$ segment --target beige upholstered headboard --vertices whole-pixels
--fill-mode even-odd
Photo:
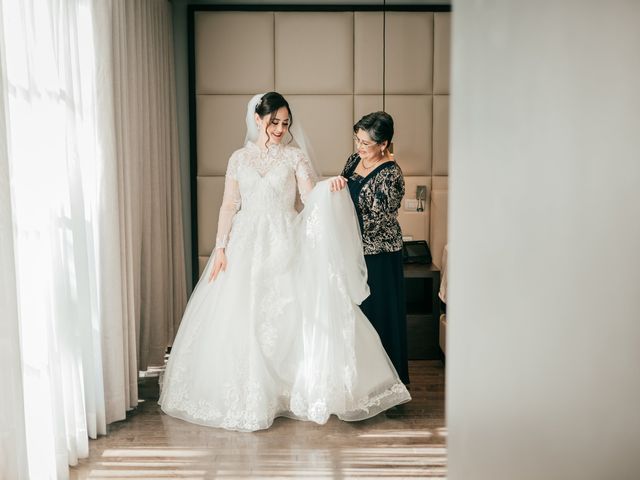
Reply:
[[[383,13],[374,11],[194,11],[192,69],[194,76],[192,97],[195,101],[196,166],[197,216],[197,250],[199,269],[203,268],[213,247],[227,161],[231,153],[242,145],[245,132],[244,118],[247,101],[253,94],[273,90],[280,92],[290,101],[295,121],[302,121],[314,149],[316,166],[324,177],[339,174],[347,158],[353,151],[352,126],[362,115],[383,108]],[[394,143],[395,156],[405,175],[407,199],[415,199],[417,185],[426,185],[428,197],[424,212],[401,210],[400,219],[404,235],[428,240],[436,263],[440,262],[447,235],[447,209],[450,12],[395,11],[386,13],[386,62],[385,109],[394,117],[396,128]]]

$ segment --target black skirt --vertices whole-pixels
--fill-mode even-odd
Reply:
[[[405,384],[409,384],[407,349],[407,335],[404,280],[402,251],[388,253],[384,252],[372,255],[364,255],[368,271],[368,284],[370,288],[370,295],[361,305],[361,309],[378,333],[383,345],[395,368],[400,378]]]

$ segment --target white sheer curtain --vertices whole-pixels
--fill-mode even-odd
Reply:
[[[0,367],[0,383],[2,390],[0,397],[0,478],[9,478],[19,480],[28,479],[28,472],[26,450],[26,437],[24,427],[23,392],[22,384],[16,279],[13,233],[12,208],[8,154],[5,115],[6,96],[4,68],[4,43],[0,40]],[[0,28],[3,22],[2,9],[0,5]]]
[[[23,400],[24,417],[18,437],[27,439],[8,448],[22,454],[25,443],[30,478],[68,478],[68,466],[88,454],[88,439],[107,432],[103,368],[103,333],[107,324],[122,328],[122,295],[119,266],[119,233],[113,123],[113,110],[104,107],[113,103],[104,87],[111,85],[109,48],[110,42],[110,20],[108,2],[97,0],[20,0],[0,0],[4,108],[2,113],[6,135],[9,181],[0,183],[2,199],[13,198],[2,207],[2,229],[8,228],[9,205],[13,226],[15,279],[11,279],[10,245],[4,246],[7,235],[3,233],[2,257],[3,295],[15,295],[15,308],[9,308],[8,323],[2,327],[3,340],[12,341],[19,326],[21,342],[2,354],[11,355],[8,366],[14,380],[19,369],[17,346],[21,346],[23,399],[14,394],[10,407]],[[117,344],[107,344],[106,358],[117,356]],[[14,478],[14,470],[1,473],[2,478]],[[19,386],[15,380],[10,391]]]
[[[165,348],[172,340],[186,301],[172,44],[170,4],[164,0],[0,0],[0,305],[0,478],[68,478],[68,467],[88,453],[88,438],[106,433],[106,424],[125,418],[126,411],[137,405],[137,379],[139,367],[161,363]]]

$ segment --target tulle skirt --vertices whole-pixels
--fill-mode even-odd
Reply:
[[[210,259],[189,301],[167,365],[159,403],[167,414],[198,424],[242,431],[252,431],[268,428],[276,417],[282,416],[324,424],[332,413],[345,421],[363,420],[395,405],[411,400],[410,396],[386,354],[377,334],[358,306],[369,293],[366,281],[366,268],[354,209],[346,191],[331,193],[327,181],[320,183],[307,195],[305,209],[299,215],[294,211],[269,212],[241,211],[236,215],[226,253],[229,267],[213,282],[207,281],[213,264]]]

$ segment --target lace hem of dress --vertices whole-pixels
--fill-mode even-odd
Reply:
[[[354,421],[372,417],[383,411],[400,404],[410,401],[411,397],[405,385],[399,382],[395,384],[376,395],[362,398],[358,403],[358,409],[353,412],[348,412],[344,415],[338,417],[343,420]]]
[[[298,419],[315,421],[315,423],[322,424],[326,423],[331,415],[334,414],[340,419],[346,421],[358,421],[373,417],[383,411],[400,404],[410,401],[411,397],[404,384],[397,383],[389,387],[378,393],[361,398],[354,404],[346,406],[344,411],[336,411],[329,406],[331,402],[330,398],[317,399],[310,405],[306,405],[301,394],[294,394],[291,399],[291,409]]]
[[[280,416],[289,416],[286,406],[289,402],[283,399],[278,402],[272,403],[263,415],[258,415],[256,410],[252,408],[247,410],[231,410],[220,411],[217,406],[206,402],[172,402],[168,406],[167,402],[161,402],[161,408],[164,412],[172,416],[195,424],[243,432],[250,432],[269,428],[273,423],[274,419]]]
[[[270,402],[259,418],[253,408],[247,411],[228,409],[223,413],[212,402],[203,401],[193,402],[181,395],[178,402],[176,398],[161,403],[162,410],[166,413],[189,422],[206,426],[218,427],[230,430],[250,432],[269,428],[277,417],[285,417],[298,420],[309,421],[322,425],[326,423],[332,414],[344,421],[360,421],[374,416],[394,406],[411,401],[411,396],[403,383],[396,383],[380,392],[360,399],[346,411],[332,411],[328,405],[333,402],[329,398],[316,400],[312,405],[305,405],[300,395],[282,391],[278,402]],[[264,402],[264,397],[258,396]]]

